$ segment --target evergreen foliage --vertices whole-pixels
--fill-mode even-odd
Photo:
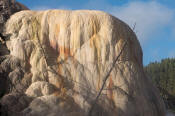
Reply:
[[[175,59],[173,58],[169,58],[161,60],[161,62],[155,62],[151,63],[144,67],[145,73],[146,73],[148,77],[150,77],[153,82],[159,90],[164,100],[166,105],[168,106],[166,107],[172,108],[174,107],[175,109]]]

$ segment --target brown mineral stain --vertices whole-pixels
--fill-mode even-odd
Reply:
[[[60,31],[60,25],[58,24],[57,23],[55,27],[55,31],[54,34],[55,32],[55,37],[58,38]]]
[[[64,80],[61,76],[57,77],[59,78],[59,80],[56,84],[57,88],[58,86],[60,90],[59,95],[60,96],[64,96],[66,93],[67,89],[64,87],[66,86]],[[62,68],[63,68],[61,64],[59,64],[58,67],[58,74],[61,75],[62,75]],[[57,95],[59,94],[54,94]]]
[[[92,15],[89,20],[89,25],[90,29],[89,31],[90,33],[91,31],[90,36],[92,36],[98,33],[100,29],[100,26],[99,21],[97,17]]]
[[[57,41],[59,38],[60,28],[59,24],[56,24],[55,26],[54,35],[54,39],[51,39],[50,42],[51,47],[59,53],[59,47],[57,43]]]
[[[96,49],[100,50],[100,40],[99,36],[95,34],[96,35],[93,35],[90,39],[90,46],[91,48],[95,47]]]
[[[100,27],[99,22],[97,18],[98,17],[92,16],[89,21],[89,24],[90,28],[89,32],[91,32],[90,35],[90,46],[92,47],[96,46],[95,47],[99,46],[99,41],[98,43],[99,39],[98,33],[100,29]]]
[[[64,88],[61,88],[60,90],[53,93],[54,96],[63,98],[63,99],[67,98],[66,92],[68,91]]]
[[[94,49],[94,52],[93,50],[95,57],[94,55],[94,60],[98,62],[98,63],[100,67],[101,61],[101,44],[99,35],[95,35],[97,34],[93,35],[90,39],[90,47]]]
[[[91,48],[94,47],[94,40],[96,35],[93,35],[90,39],[90,46]]]
[[[74,51],[70,50],[70,48],[63,46],[59,46],[59,54],[60,52],[59,57],[60,57],[65,60],[66,59],[70,56],[73,56],[73,52]]]
[[[52,40],[50,40],[50,46],[55,50],[57,50],[57,45],[56,41]]]
[[[55,84],[54,84],[57,88],[61,88],[61,82],[55,82]]]
[[[59,97],[60,96],[60,92],[57,91],[53,93],[53,95]]]
[[[62,74],[62,65],[58,63],[58,74]]]
[[[113,83],[112,76],[110,75],[108,87],[108,97],[111,99],[115,98],[113,96],[113,88],[114,84]]]

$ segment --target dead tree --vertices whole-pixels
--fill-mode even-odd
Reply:
[[[110,69],[104,77],[103,83],[101,88],[96,97],[88,113],[88,116],[91,116],[92,114],[92,112],[101,94],[105,86],[106,82],[109,77],[109,76],[116,64],[116,63],[124,50],[124,49],[126,46],[127,42],[125,42],[120,52],[119,53],[119,54],[114,61]]]

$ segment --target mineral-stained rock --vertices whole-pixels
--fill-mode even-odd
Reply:
[[[24,77],[16,76],[24,73],[20,73],[11,74],[8,76],[15,75],[15,78],[10,82],[18,83],[22,83],[29,82],[23,91],[19,91],[21,95],[25,94],[28,98],[27,99],[26,105],[21,105],[24,107],[17,110],[16,115],[41,116],[39,115],[48,116],[86,116],[94,103],[94,100],[99,92],[104,82],[105,76],[109,71],[112,65],[115,64],[106,82],[103,90],[92,111],[92,116],[165,116],[165,110],[163,102],[159,95],[157,89],[153,86],[148,77],[146,77],[143,70],[142,57],[142,51],[139,43],[133,31],[124,23],[118,19],[106,13],[99,11],[80,10],[75,11],[57,10],[50,10],[46,11],[22,11],[12,16],[7,22],[5,30],[5,34],[10,34],[10,40],[7,41],[7,46],[10,51],[10,55],[19,60],[19,70],[24,69],[23,72],[28,72],[30,75],[25,82]],[[7,100],[2,100],[2,108],[5,104],[9,111],[14,111],[13,108],[20,97],[18,97],[14,103],[12,102],[9,107]],[[125,43],[126,43],[121,55],[119,55]],[[114,62],[118,55],[119,57],[118,62]],[[18,81],[19,78],[24,81]],[[3,70],[7,70],[7,68],[3,68]],[[8,68],[10,71],[11,67]]]

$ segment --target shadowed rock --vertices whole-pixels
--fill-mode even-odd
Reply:
[[[11,116],[16,114],[17,110],[15,110],[16,106],[14,108],[13,106],[17,104],[15,104],[16,102],[18,103],[21,101],[17,98],[19,98],[19,94],[18,96],[15,94],[10,92],[21,91],[22,91],[26,89],[27,84],[20,86],[23,84],[20,82],[23,77],[23,75],[25,79],[23,67],[19,65],[20,60],[8,54],[10,53],[5,44],[5,42],[9,39],[11,35],[9,35],[3,34],[4,26],[6,22],[10,17],[13,14],[22,10],[27,10],[28,8],[23,5],[19,3],[14,0],[0,0],[0,102],[1,100],[0,109],[0,115],[3,116],[11,115]],[[12,95],[15,96],[15,99],[6,99],[8,95]],[[18,104],[19,109],[21,108],[25,108],[25,106],[21,104]],[[27,74],[26,72],[25,76]],[[13,113],[11,112],[12,110],[13,112]]]
[[[11,15],[22,10],[28,10],[28,8],[18,2],[17,2],[14,0],[1,0],[0,3],[0,33],[2,33],[3,27],[6,22],[8,18],[10,18]]]

